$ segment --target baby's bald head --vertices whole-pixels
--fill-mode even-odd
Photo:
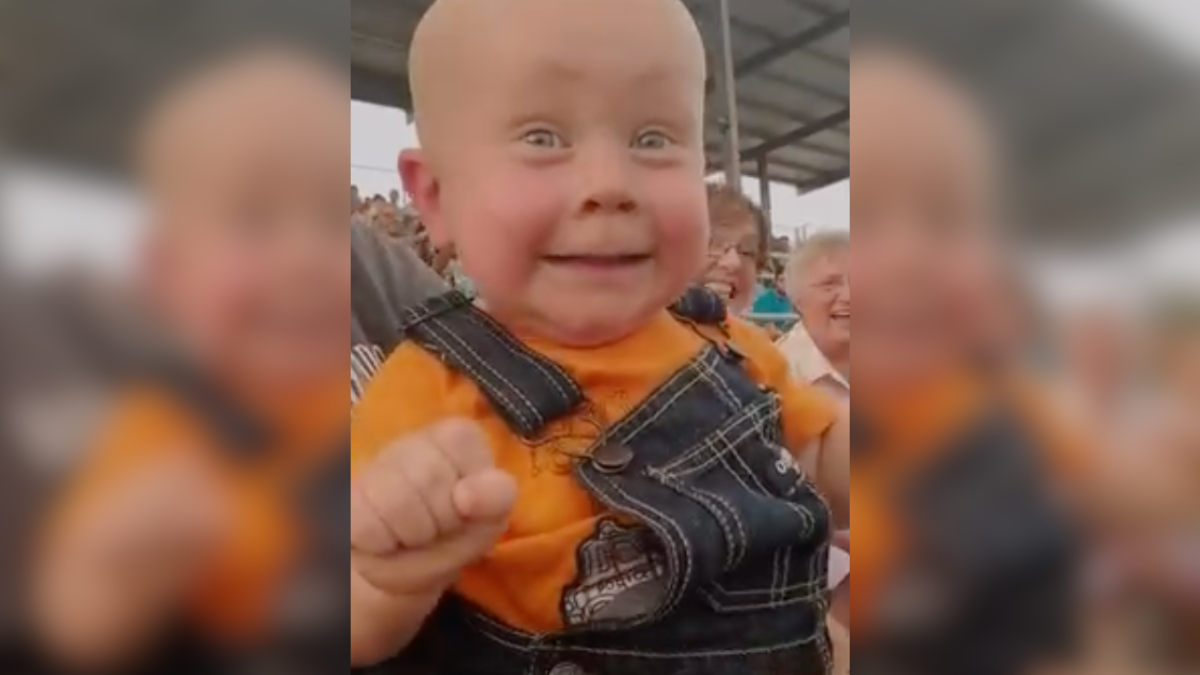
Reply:
[[[705,55],[699,30],[680,0],[437,0],[420,24],[411,46],[409,72],[420,148],[402,152],[399,170],[436,246],[454,245],[463,268],[490,312],[531,332],[574,344],[596,344],[621,337],[664,308],[686,288],[700,268],[708,236],[704,184]],[[596,284],[571,261],[590,257],[616,264],[607,283]]]
[[[421,20],[410,46],[408,70],[416,123],[423,147],[437,146],[446,122],[457,112],[472,105],[473,82],[512,63],[514,57],[536,51],[549,58],[569,57],[574,48],[583,49],[588,37],[620,45],[634,29],[654,34],[659,49],[703,88],[705,56],[701,35],[689,11],[679,0],[505,0],[436,0]]]

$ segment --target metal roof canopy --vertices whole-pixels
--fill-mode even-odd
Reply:
[[[879,36],[917,44],[955,71],[979,94],[999,127],[1011,164],[1013,189],[1022,237],[1044,245],[1101,243],[1164,221],[1177,212],[1196,205],[1200,179],[1200,80],[1194,66],[1160,48],[1154,39],[1131,26],[1129,21],[1087,0],[1003,0],[860,0],[860,35]]]
[[[727,169],[735,146],[741,172],[792,185],[801,191],[816,189],[849,177],[849,87],[850,1],[842,0],[686,0],[704,34],[710,62],[710,97],[705,136],[710,171]],[[405,109],[410,105],[406,73],[408,47],[416,24],[432,0],[352,0],[350,25],[352,94],[355,99]],[[737,106],[731,113],[728,109],[725,72],[732,70]],[[769,208],[769,195],[763,190],[764,207]],[[728,9],[728,22],[723,21],[723,9]],[[736,134],[729,123],[736,119]]]

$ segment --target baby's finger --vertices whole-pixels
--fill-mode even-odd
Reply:
[[[438,530],[438,537],[442,538],[456,535],[463,527],[463,521],[454,505],[453,496],[454,487],[461,478],[456,467],[437,443],[432,434],[427,434],[427,451],[411,457],[405,468],[409,481],[420,491],[421,497]]]
[[[350,541],[352,549],[375,555],[385,555],[399,550],[399,539],[390,529],[378,510],[363,493],[359,485],[356,483],[351,485],[350,522]]]
[[[468,420],[452,419],[441,422],[429,429],[429,435],[457,471],[459,477],[465,477],[477,472],[493,468],[495,461],[490,445],[482,429],[475,423]]]
[[[360,576],[373,586],[386,593],[397,596],[426,594],[443,590],[455,581],[463,568],[483,556],[491,547],[502,531],[500,527],[484,525],[469,526],[460,536],[443,540],[423,549],[403,550],[387,556],[373,556],[352,552],[352,563]]]
[[[490,469],[464,478],[455,486],[453,495],[456,508],[464,520],[474,523],[503,523],[510,515],[517,496],[517,487],[515,479],[510,475],[498,469]]]
[[[401,455],[393,455],[384,461],[373,464],[365,469],[357,482],[359,496],[381,519],[400,548],[415,548],[427,545],[438,538],[437,524],[426,504],[419,488],[413,484],[400,460]],[[410,443],[406,449],[416,453],[420,452],[419,446]]]

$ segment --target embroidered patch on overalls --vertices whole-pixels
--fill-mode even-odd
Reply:
[[[562,605],[564,625],[576,627],[597,622],[635,618],[645,616],[660,606],[666,593],[666,569],[663,557],[657,550],[649,530],[640,526],[624,526],[611,519],[600,520],[593,536],[581,543],[576,552],[578,575],[574,583],[564,590]]]

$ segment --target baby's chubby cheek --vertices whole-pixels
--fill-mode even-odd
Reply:
[[[690,202],[668,205],[674,208],[664,208],[655,214],[660,262],[664,275],[676,282],[688,283],[703,276],[707,267],[707,253],[710,231],[706,207],[701,194],[701,201],[697,204]]]
[[[471,248],[486,249],[505,242],[511,247],[535,250],[533,246],[544,245],[562,225],[571,222],[573,215],[566,193],[558,181],[544,179],[524,168],[498,169],[495,177],[487,176],[446,186],[441,198],[442,232],[435,233],[451,240],[460,251]]]

